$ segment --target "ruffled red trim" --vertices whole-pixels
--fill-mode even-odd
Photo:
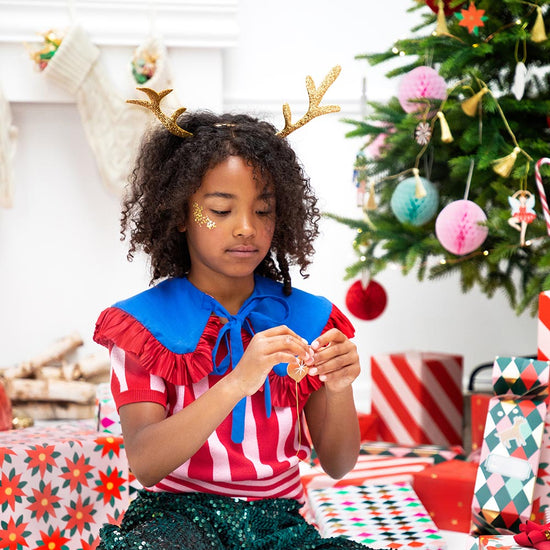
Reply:
[[[190,385],[202,379],[212,371],[212,365],[211,354],[217,338],[217,331],[205,330],[195,350],[188,353],[178,354],[166,348],[152,335],[150,331],[132,316],[120,309],[112,307],[102,312],[96,324],[94,335],[94,341],[110,349],[114,345],[137,356],[142,366],[149,372],[162,378],[175,385]]]
[[[184,354],[175,353],[164,346],[136,319],[122,310],[112,306],[102,312],[96,324],[94,341],[110,349],[114,345],[137,356],[141,365],[150,373],[158,376],[175,385],[188,385],[197,382],[212,372],[212,351],[215,345],[219,331],[223,325],[217,317],[212,315],[209,319],[195,350]],[[296,385],[295,381],[287,376],[280,376],[272,372],[268,375],[270,386],[272,405],[281,407],[296,406],[297,398],[300,409],[304,406],[309,395],[320,388],[323,384],[317,376],[306,376]],[[348,337],[353,337],[354,327],[347,318],[337,307],[333,305],[331,314],[323,332],[333,328],[338,328]],[[243,342],[245,349],[251,338],[248,333],[243,333]],[[220,352],[225,354],[225,350],[220,345]]]

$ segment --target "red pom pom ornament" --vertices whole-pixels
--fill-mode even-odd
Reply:
[[[346,295],[346,305],[349,311],[356,317],[363,320],[373,320],[382,314],[387,304],[387,296],[386,292],[382,286],[374,280],[370,280],[366,286],[363,286],[363,282],[360,280],[352,284]]]

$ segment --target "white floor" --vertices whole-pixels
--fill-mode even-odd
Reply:
[[[442,530],[441,533],[444,537],[447,544],[447,550],[469,550],[469,545],[470,537],[466,533],[462,533]]]

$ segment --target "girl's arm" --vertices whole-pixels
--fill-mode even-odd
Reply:
[[[314,351],[314,367],[309,370],[310,375],[318,374],[320,379],[325,382],[323,387],[311,394],[305,406],[305,413],[312,442],[324,470],[333,478],[341,478],[355,466],[359,452],[360,438],[358,418],[353,398],[352,383],[361,371],[356,347],[340,330],[333,328],[322,334],[311,346]]]
[[[254,394],[263,384],[274,364],[290,362],[296,357],[305,358],[309,349],[306,342],[286,326],[280,326],[255,334],[238,364],[233,370],[192,403],[174,415],[166,417],[164,407],[158,403],[142,402],[122,406],[119,411],[126,452],[133,474],[146,488],[156,484],[192,457],[243,397]]]

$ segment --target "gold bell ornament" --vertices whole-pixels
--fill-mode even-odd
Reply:
[[[545,29],[541,6],[537,6],[537,16],[534,24],[531,30],[531,40],[536,43],[542,42],[548,39],[547,37]]]
[[[490,91],[487,87],[483,87],[480,91],[468,99],[462,102],[461,107],[464,113],[470,117],[474,117],[478,108],[479,103],[484,95]]]

